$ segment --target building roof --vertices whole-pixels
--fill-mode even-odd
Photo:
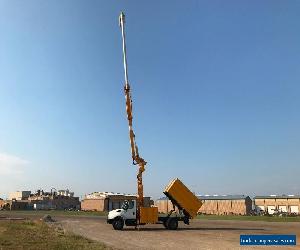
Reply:
[[[198,195],[197,197],[202,200],[245,200],[246,198],[250,198],[249,196],[243,195]]]
[[[266,196],[255,196],[254,199],[300,199],[300,195],[268,195]]]
[[[249,196],[243,195],[197,195],[198,198],[202,200],[243,200],[247,198],[247,197],[251,198]],[[162,197],[157,200],[168,200],[168,198],[166,197]]]
[[[129,197],[137,197],[137,195],[133,194],[116,193],[112,192],[93,192],[93,193],[85,195],[85,198],[88,199],[99,199],[110,198],[114,198],[121,197],[119,198],[126,197],[124,198]],[[145,196],[144,197],[145,199]]]
[[[168,197],[162,197],[158,199],[156,200],[169,200]]]

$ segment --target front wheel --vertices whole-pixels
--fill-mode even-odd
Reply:
[[[124,220],[121,218],[116,218],[113,222],[112,224],[114,229],[117,230],[122,230],[124,226]]]

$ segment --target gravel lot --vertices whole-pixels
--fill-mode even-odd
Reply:
[[[192,221],[190,226],[187,226],[182,223],[179,224],[179,229],[175,231],[166,230],[162,225],[149,225],[141,227],[139,231],[131,227],[127,227],[122,231],[117,231],[113,230],[112,226],[106,223],[106,217],[81,218],[76,217],[70,218],[58,217],[57,219],[63,226],[67,230],[94,240],[100,241],[111,247],[118,249],[245,249],[275,249],[272,246],[268,247],[264,246],[260,247],[247,247],[239,245],[239,238],[240,234],[296,234],[298,242],[300,238],[300,222],[272,222],[250,221],[202,220],[196,220]],[[275,247],[278,249],[300,249],[299,241],[296,246],[290,247]]]

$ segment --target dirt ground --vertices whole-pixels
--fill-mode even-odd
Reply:
[[[63,226],[67,230],[94,240],[103,242],[108,246],[119,249],[244,249],[272,249],[275,247],[269,246],[258,246],[252,247],[240,246],[239,241],[240,234],[296,234],[299,241],[300,237],[300,222],[272,222],[250,221],[195,220],[188,227],[180,222],[178,230],[174,231],[167,230],[161,225],[149,225],[141,227],[139,231],[131,227],[125,227],[123,231],[117,231],[113,230],[112,226],[106,223],[106,217],[90,218],[63,218],[61,217],[57,219]],[[300,249],[299,242],[297,242],[297,246],[283,247],[277,246],[276,249]]]

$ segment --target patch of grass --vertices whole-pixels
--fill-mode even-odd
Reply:
[[[55,230],[55,227],[50,227],[43,222],[21,221],[6,221],[2,220],[0,223],[0,250],[9,249],[26,249],[37,250],[41,249],[60,250],[82,250],[80,249],[86,250],[90,249],[97,250],[110,249],[103,244],[93,241],[80,236],[69,233],[66,233],[62,230],[59,231]]]
[[[212,220],[230,220],[249,221],[257,221],[276,222],[300,222],[300,217],[288,217],[268,216],[248,216],[228,215],[199,215],[198,214],[197,219]]]
[[[0,211],[0,215],[7,215],[11,214],[23,216],[30,215],[40,215],[41,217],[46,214],[48,214],[52,216],[107,216],[108,213],[107,212],[87,211],[73,211],[55,210],[15,210],[11,211]]]

